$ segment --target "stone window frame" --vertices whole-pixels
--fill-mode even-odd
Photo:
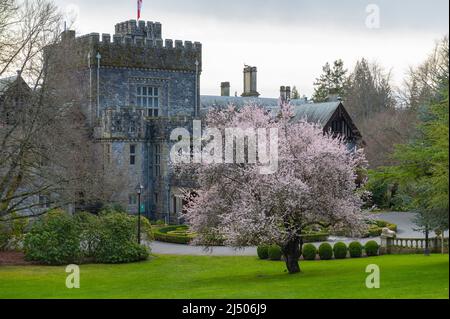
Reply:
[[[130,144],[129,147],[129,164],[132,166],[136,165],[137,149],[137,144]]]
[[[130,206],[134,206],[138,205],[137,201],[138,203],[137,195],[133,193],[134,194],[129,194],[128,199],[128,205]]]
[[[161,151],[162,147],[161,143],[160,143],[157,142],[152,145],[153,165],[153,176],[156,177],[160,177],[161,175]]]
[[[158,108],[158,117],[166,116],[168,114],[169,104],[169,96],[168,98],[169,90],[169,78],[153,77],[135,77],[137,76],[128,78],[128,87],[129,91],[128,98],[129,102],[128,104],[133,107],[140,108],[137,104],[137,95],[139,86],[154,87],[158,88],[159,97]],[[149,116],[148,112],[145,116]]]
[[[141,85],[136,85],[136,105],[140,108],[146,109],[146,116],[151,117],[158,117],[160,113],[160,90],[159,86]]]

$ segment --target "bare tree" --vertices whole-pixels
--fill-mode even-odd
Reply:
[[[68,54],[75,54],[72,47],[66,47],[61,50],[51,50],[60,40],[61,15],[54,4],[47,0],[24,1],[19,8],[14,1],[0,0],[2,20],[0,27],[0,76],[11,74],[13,70],[18,70],[31,88],[29,96],[18,105],[16,98],[5,98],[0,105],[0,110],[8,108],[14,112],[7,123],[0,123],[0,221],[12,218],[13,214],[17,218],[40,215],[55,207],[62,207],[72,203],[76,205],[106,201],[113,197],[113,188],[119,185],[116,178],[120,178],[120,174],[112,175],[102,169],[102,156],[100,147],[94,142],[92,129],[81,109],[84,92],[73,86],[74,74],[49,72],[49,60],[53,63],[62,63]]]

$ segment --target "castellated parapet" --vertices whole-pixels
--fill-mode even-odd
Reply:
[[[116,31],[115,35],[94,33],[76,37],[74,31],[65,31],[62,35],[62,44],[72,42],[78,49],[79,61],[75,62],[79,66],[84,64],[88,65],[87,60],[87,52],[91,52],[91,65],[97,65],[96,56],[99,52],[101,56],[100,65],[103,67],[120,67],[129,68],[162,69],[167,70],[201,72],[202,60],[202,46],[200,42],[185,41],[168,39],[163,40],[161,36],[161,24],[157,22],[148,22],[140,21],[138,25],[135,20],[116,24]],[[196,61],[199,63],[197,70]]]

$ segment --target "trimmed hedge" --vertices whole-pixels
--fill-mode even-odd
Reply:
[[[343,259],[347,257],[347,246],[346,244],[342,242],[339,242],[334,245],[333,250],[335,259]]]
[[[281,248],[277,245],[270,245],[268,248],[268,259],[270,260],[277,261],[281,260],[283,254]]]
[[[168,226],[160,228],[154,228],[154,232],[153,232],[155,240],[164,242],[182,244],[189,244],[196,235],[190,235],[185,232],[190,228],[185,225],[171,225],[173,226]]]
[[[333,254],[333,250],[332,246],[328,243],[322,243],[319,247],[318,252],[321,260],[328,260],[332,258]]]
[[[257,247],[257,254],[259,258],[260,259],[264,260],[269,258],[269,255],[268,250],[270,248],[266,245],[261,245]]]
[[[303,239],[303,243],[322,242],[328,241],[329,233],[323,232],[320,233],[313,233],[301,235],[302,239]]]
[[[304,246],[303,244],[302,254],[304,259],[307,260],[314,260],[316,259],[317,251],[316,247],[312,244],[305,244]]]
[[[378,255],[379,247],[378,243],[375,241],[368,241],[365,245],[365,251],[367,256],[376,256]]]
[[[354,258],[358,258],[362,256],[363,247],[361,243],[355,241],[349,244],[349,249],[350,257]]]

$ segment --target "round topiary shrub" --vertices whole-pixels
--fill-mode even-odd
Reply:
[[[349,249],[350,257],[354,258],[358,258],[362,256],[362,253],[363,247],[361,243],[355,241],[349,244]]]
[[[268,246],[268,259],[271,260],[281,260],[282,254],[281,248],[277,245],[272,245]]]
[[[333,251],[332,246],[328,243],[322,243],[319,247],[318,252],[321,260],[327,260],[331,259],[333,255]]]
[[[346,244],[342,242],[339,242],[334,245],[333,250],[335,259],[342,259],[346,258],[347,254],[347,248]]]
[[[257,247],[257,254],[259,258],[263,260],[268,259],[269,255],[268,254],[268,248],[270,248],[266,245],[261,245]]]
[[[372,240],[373,241],[368,241],[365,245],[365,252],[367,256],[378,256],[379,246],[377,242]]]
[[[307,260],[315,260],[317,254],[317,250],[315,246],[312,244],[305,244],[303,247],[302,254],[304,259]]]

